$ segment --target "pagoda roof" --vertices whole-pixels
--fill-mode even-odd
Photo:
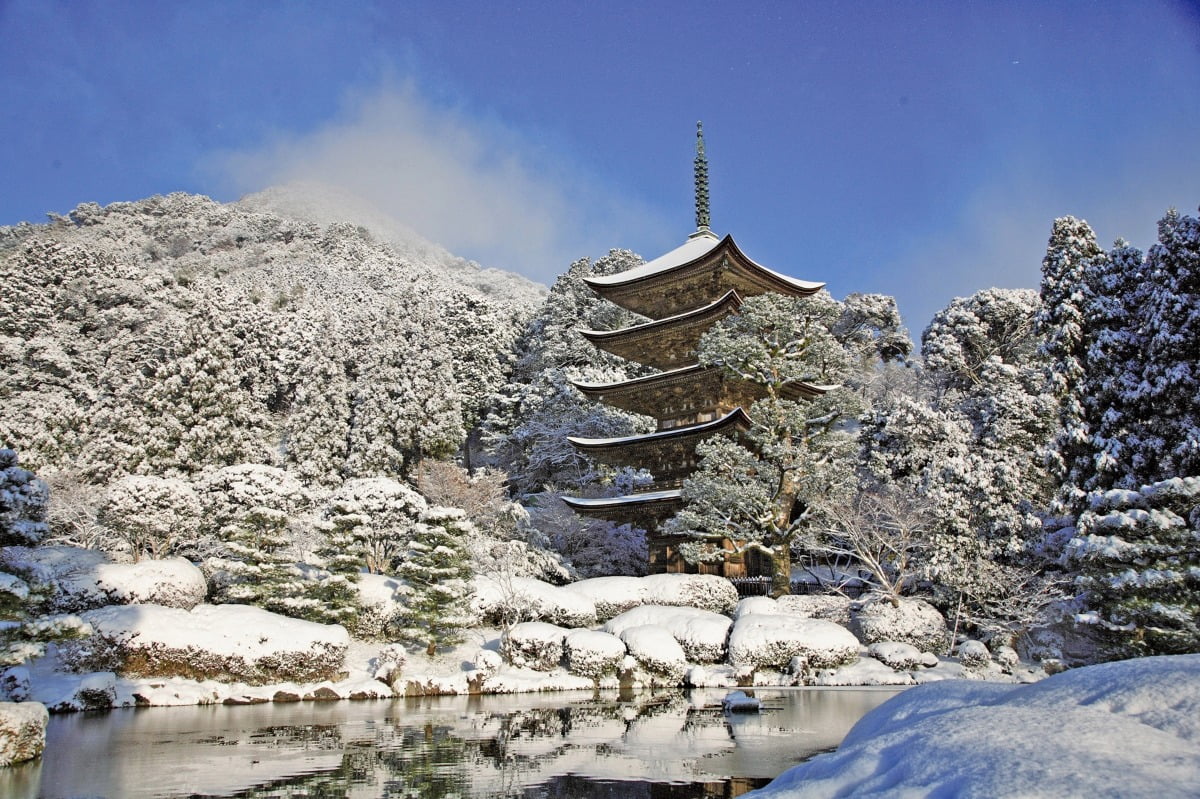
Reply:
[[[678,314],[682,309],[708,303],[735,287],[743,297],[773,291],[790,296],[807,296],[824,287],[824,283],[801,280],[787,276],[756,263],[744,254],[730,235],[720,239],[710,231],[702,230],[693,234],[679,247],[643,265],[616,274],[584,278],[585,282],[599,294],[634,312],[656,319]],[[726,264],[733,276],[714,276]]]
[[[663,518],[672,514],[682,505],[682,493],[680,488],[660,491],[645,492],[614,497],[600,498],[562,497],[562,501],[577,512],[599,518],[620,521],[638,517],[647,518]]]
[[[580,329],[579,333],[599,348],[628,360],[661,369],[670,369],[691,356],[704,332],[715,322],[735,312],[743,301],[735,289],[731,289],[718,299],[706,305],[665,318],[610,331]]]
[[[645,415],[656,416],[666,397],[674,390],[677,394],[681,387],[696,396],[710,396],[715,402],[726,395],[737,397],[746,402],[752,402],[766,396],[766,389],[757,383],[729,376],[719,367],[693,365],[615,383],[600,384],[570,381],[585,396],[624,410]],[[824,394],[837,386],[816,385],[797,381],[783,385],[780,393],[784,398],[795,401],[813,398]]]
[[[588,438],[568,437],[568,441],[579,449],[597,454],[605,450],[620,450],[635,446],[657,445],[679,442],[692,437],[706,437],[732,429],[748,430],[751,425],[751,419],[740,406],[719,418],[706,422],[643,434],[637,434],[620,437],[596,439]]]

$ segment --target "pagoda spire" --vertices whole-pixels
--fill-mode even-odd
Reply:
[[[698,120],[697,128],[696,155],[694,161],[695,204],[695,215],[697,232],[709,232],[710,223],[709,206],[708,164],[705,152],[702,123]]]

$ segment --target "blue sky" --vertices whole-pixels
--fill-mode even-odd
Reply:
[[[0,224],[39,220],[87,201],[105,203],[182,190],[228,199],[291,179],[324,181],[355,192],[459,255],[549,282],[575,258],[625,246],[650,258],[680,243],[693,228],[691,165],[695,121],[704,120],[710,163],[713,228],[734,235],[751,258],[797,277],[827,281],[836,297],[857,290],[895,294],[914,334],[951,298],[993,285],[1034,287],[1052,219],[1068,213],[1088,219],[1106,245],[1120,235],[1143,247],[1152,243],[1155,222],[1169,206],[1195,214],[1200,188],[1200,9],[1180,2],[713,3],[437,2],[65,2],[0,0]]]

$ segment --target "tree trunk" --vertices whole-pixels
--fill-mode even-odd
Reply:
[[[433,657],[436,653],[436,641],[432,640],[428,642],[426,653],[428,657]]]
[[[773,571],[772,576],[771,595],[774,599],[784,595],[790,594],[791,584],[790,576],[791,566],[790,549],[786,543],[772,556]]]

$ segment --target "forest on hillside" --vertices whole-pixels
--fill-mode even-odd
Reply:
[[[642,368],[596,350],[577,329],[614,329],[637,319],[591,293],[582,278],[624,271],[643,261],[624,249],[572,264],[544,297],[515,281],[488,283],[471,267],[426,250],[404,252],[361,226],[306,221],[259,204],[223,204],[178,194],[102,208],[91,203],[47,224],[0,228],[0,449],[0,544],[70,543],[130,559],[181,554],[205,566],[216,602],[247,602],[314,620],[359,623],[349,585],[363,568],[418,581],[501,569],[554,582],[645,570],[643,532],[574,515],[558,496],[623,494],[647,481],[646,473],[597,466],[569,445],[565,436],[603,437],[648,431],[653,421],[589,402],[568,381],[603,383],[637,376]],[[851,557],[881,592],[925,596],[979,635],[1008,637],[1067,624],[1102,657],[1198,651],[1200,631],[1200,221],[1172,211],[1159,222],[1159,242],[1143,253],[1121,241],[1105,250],[1085,222],[1066,217],[1053,222],[1039,290],[988,289],[950,303],[910,342],[891,297],[821,295],[798,305],[761,308],[757,325],[728,324],[702,342],[701,358],[734,371],[752,369],[746,342],[791,330],[764,358],[783,358],[798,376],[826,378],[840,387],[818,400],[759,408],[754,452],[714,440],[684,490],[688,504],[671,529],[694,538],[698,560],[711,536],[731,530],[788,564]],[[790,486],[780,513],[780,483]]]

